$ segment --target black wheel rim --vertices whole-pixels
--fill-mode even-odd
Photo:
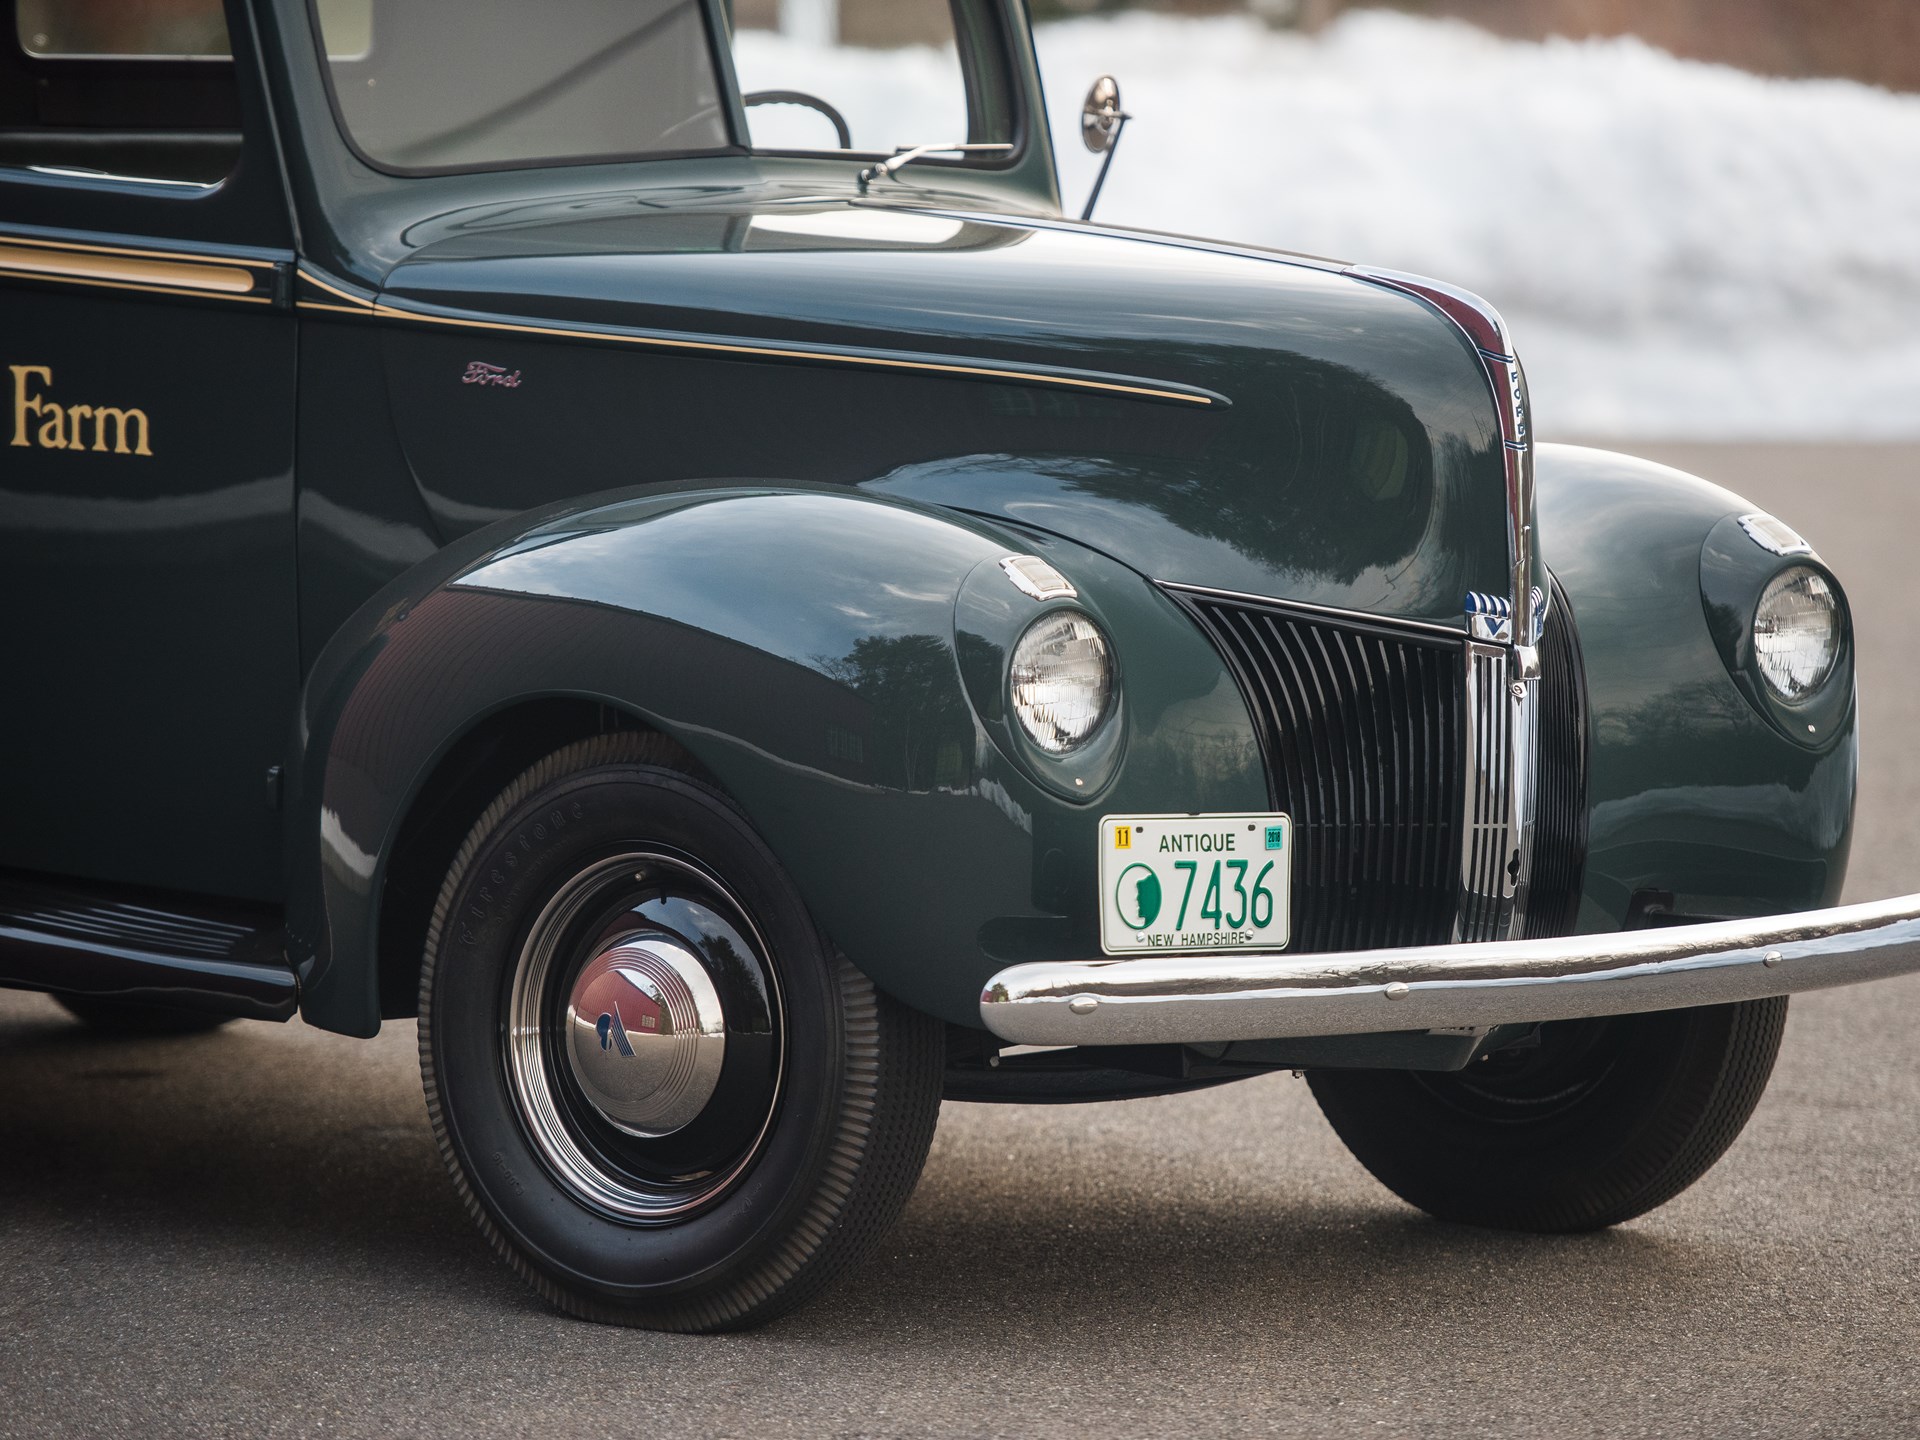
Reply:
[[[779,1103],[786,1052],[783,1008],[770,950],[745,907],[718,877],[688,855],[633,846],[587,862],[558,887],[524,933],[507,987],[501,1052],[509,1088],[528,1139],[556,1179],[578,1202],[627,1224],[672,1224],[713,1203],[741,1180],[764,1145]],[[629,1057],[646,1048],[636,1024],[631,1045],[602,1021],[598,1036],[607,1056],[582,1061],[580,1018],[571,1011],[584,987],[624,957],[648,954],[674,962],[701,995],[702,1011],[717,1003],[722,1023],[702,1045],[720,1044],[722,1057],[710,1076],[672,1075],[688,1089],[679,1107],[667,1104],[659,1126],[610,1109],[606,1089],[595,1081],[620,1048]],[[668,1029],[667,1005],[651,1007]]]

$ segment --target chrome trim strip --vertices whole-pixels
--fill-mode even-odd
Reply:
[[[853,207],[899,209],[986,226],[1098,236],[1132,242],[1152,244],[1222,256],[1296,265],[1325,272],[1343,273],[1354,268],[1351,262],[1341,259],[1242,243],[1221,241],[1174,232],[1056,216],[1043,216],[1014,212],[983,211],[956,206],[915,203],[910,205],[861,195],[846,202]],[[839,200],[838,196],[801,196],[788,203],[802,204]]]
[[[759,343],[755,341],[598,327],[545,325],[488,318],[463,311],[395,304],[376,298],[364,313],[379,318],[545,338],[563,338],[732,357],[761,358],[981,379],[1008,384],[1057,387],[1217,409],[1228,409],[1232,402],[1224,395],[1195,386],[1103,372],[1075,372],[1025,367],[1016,362],[972,361],[958,357]],[[304,301],[302,307],[352,313],[348,307]],[[310,272],[302,271],[302,278],[320,284]],[[320,287],[341,294],[332,286]]]
[[[1516,851],[1514,742],[1519,729],[1513,722],[1513,707],[1508,697],[1508,648],[1475,642],[1465,647],[1464,764],[1462,795],[1460,893],[1451,936],[1457,942],[1515,938],[1505,932],[1515,906]]]
[[[1416,274],[1362,264],[1346,266],[1344,272],[1361,279],[1416,295],[1432,304],[1459,328],[1476,350],[1502,360],[1511,359],[1515,352],[1504,320],[1493,306],[1478,294],[1447,282]]]
[[[1511,851],[1501,881],[1506,906],[1502,926],[1495,937],[1517,941],[1525,937],[1531,897],[1531,875],[1534,862],[1539,790],[1540,652],[1536,646],[1516,645],[1507,650],[1506,697],[1510,738],[1508,785],[1508,843]]]
[[[1463,639],[1463,631],[1458,627],[1441,623],[1386,614],[1362,612],[1314,603],[1164,580],[1155,580],[1161,589],[1225,600],[1252,603],[1307,615],[1361,623],[1385,629],[1396,629],[1420,633],[1457,642]]]
[[[1020,964],[993,975],[979,1001],[985,1027],[1007,1043],[1046,1045],[1194,1043],[1422,1030],[1550,1021],[1727,1003],[1859,983],[1920,971],[1920,893],[1873,902],[1783,916],[1568,938],[1489,942],[1317,955],[1235,952]]]
[[[1525,933],[1533,858],[1538,779],[1540,653],[1536,647],[1488,642],[1478,634],[1478,623],[1495,617],[1468,611],[1477,633],[1465,648],[1465,764],[1461,834],[1461,894],[1452,934],[1455,942],[1520,939]],[[1502,618],[1497,642],[1507,641],[1509,621]]]
[[[199,182],[148,176],[127,175],[87,168],[40,165],[23,166],[29,173],[67,179],[137,185],[207,192],[217,189],[222,182]]]

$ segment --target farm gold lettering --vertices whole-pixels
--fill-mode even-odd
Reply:
[[[45,407],[48,418],[42,422],[38,432],[39,445],[44,448],[67,448],[64,430],[64,414],[60,406],[56,404]]]
[[[30,411],[37,415],[41,412],[42,402],[36,397],[29,397],[28,386],[32,377],[38,376],[42,383],[51,383],[50,367],[14,365],[9,367],[14,383],[14,429],[11,445],[25,447],[31,444],[27,437],[27,416]]]
[[[146,456],[152,454],[148,444],[148,418],[144,412],[136,408],[103,407],[94,410],[95,434],[92,450],[106,451],[107,426],[110,418],[116,423],[114,453],[130,453]],[[127,443],[130,432],[135,436],[134,450],[129,452]],[[78,410],[88,407],[73,407]]]
[[[1158,848],[1160,853],[1208,853],[1236,851],[1236,834],[1228,832],[1219,834],[1211,833],[1172,835],[1161,835]]]
[[[80,450],[151,457],[149,418],[144,410],[134,407],[80,404],[63,405],[49,396],[54,380],[50,366],[10,365],[9,369],[13,383],[13,428],[10,444],[15,447]],[[92,436],[87,435],[87,421],[92,420]]]

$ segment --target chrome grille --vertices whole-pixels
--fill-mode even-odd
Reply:
[[[1540,650],[1540,678],[1515,697],[1514,650],[1440,629],[1335,614],[1276,601],[1168,586],[1168,592],[1207,633],[1233,673],[1254,717],[1269,776],[1270,804],[1293,817],[1296,832],[1291,949],[1312,952],[1568,933],[1577,909],[1585,850],[1586,764],[1583,682],[1569,613],[1559,592]]]
[[[1464,678],[1459,635],[1310,612],[1268,601],[1169,588],[1224,656],[1253,712],[1267,765],[1271,805],[1291,815],[1296,830],[1291,948],[1311,952],[1444,942],[1451,938],[1460,895]]]
[[[1466,760],[1460,898],[1452,939],[1473,941],[1508,938],[1518,892],[1513,751],[1516,742],[1515,707],[1511,702],[1509,652],[1507,647],[1468,643],[1466,665],[1465,752]]]

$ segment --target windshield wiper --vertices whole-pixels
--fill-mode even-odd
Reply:
[[[1013,149],[1012,143],[928,143],[901,149],[888,159],[860,170],[857,177],[860,189],[864,192],[872,180],[891,177],[905,166],[930,154],[1008,151]]]

